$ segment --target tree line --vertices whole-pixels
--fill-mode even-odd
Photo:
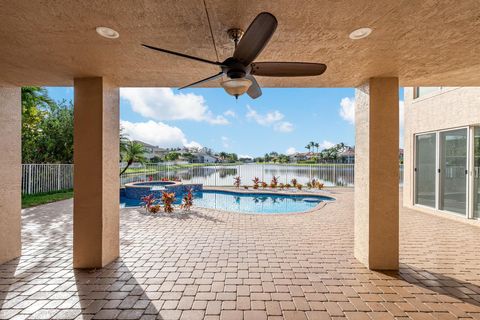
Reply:
[[[73,163],[73,105],[72,101],[56,101],[49,97],[46,88],[30,86],[21,88],[22,120],[22,130],[21,134],[22,142],[22,163]]]

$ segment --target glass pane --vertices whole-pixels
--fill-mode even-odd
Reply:
[[[440,87],[417,87],[416,90],[415,98],[418,98],[432,93],[440,90],[442,88]]]
[[[440,148],[441,152],[440,161],[441,172],[440,177],[441,181],[440,204],[440,209],[458,213],[466,215],[466,185],[467,177],[466,173],[467,167],[467,129],[460,129],[440,133]]]
[[[416,172],[415,203],[431,207],[435,207],[435,183],[436,165],[435,161],[436,153],[436,134],[426,134],[422,135],[416,136]]]
[[[474,195],[474,204],[473,202],[474,210],[474,214],[473,212],[475,218],[480,218],[480,127],[475,127],[474,132],[474,191],[473,189]]]

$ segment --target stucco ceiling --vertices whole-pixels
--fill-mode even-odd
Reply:
[[[231,55],[233,47],[225,31],[233,27],[247,28],[254,17],[262,11],[269,11],[277,17],[279,25],[275,34],[257,61],[298,61],[327,63],[328,69],[324,75],[310,78],[273,78],[257,77],[263,87],[350,87],[358,85],[369,77],[398,76],[402,86],[425,85],[480,85],[480,0],[312,0],[308,1],[212,0],[202,0],[113,0],[109,1],[73,0],[1,0],[0,5],[0,85],[72,85],[74,77],[105,76],[120,86],[180,86],[219,72],[215,66],[185,60],[141,48],[141,42],[214,60],[222,60]],[[374,30],[369,38],[354,41],[347,36],[353,30],[366,25]],[[102,38],[95,31],[96,26],[108,26],[120,32],[120,38],[113,40]],[[213,30],[213,42],[207,20],[206,9],[209,14]],[[219,86],[218,80],[209,85]]]

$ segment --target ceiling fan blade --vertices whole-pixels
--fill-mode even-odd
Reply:
[[[241,61],[246,66],[253,62],[258,55],[260,54],[272,36],[276,29],[277,25],[277,19],[270,13],[266,12],[262,12],[255,18],[248,28],[235,49],[233,57]]]
[[[249,88],[247,92],[248,95],[253,99],[255,99],[261,96],[262,95],[262,91],[261,88],[253,75],[247,75],[246,78],[252,81],[252,85]]]
[[[152,46],[144,44],[142,44],[143,47],[162,52],[178,56],[185,58],[190,59],[197,61],[215,65],[220,66],[222,66],[222,63],[216,61],[212,61],[205,59],[185,54],[165,49],[159,48]]]
[[[223,72],[221,72],[217,74],[201,80],[195,82],[182,87],[178,88],[178,90],[184,89],[188,87],[194,86],[198,84],[210,81],[218,78],[222,76],[223,74]]]
[[[327,68],[326,64],[316,63],[292,62],[260,62],[256,63],[251,63],[251,74],[260,76],[283,77],[294,77],[311,76],[315,76],[323,74]]]

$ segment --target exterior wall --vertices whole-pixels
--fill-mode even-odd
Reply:
[[[381,270],[397,270],[399,265],[399,190],[398,186],[399,176],[398,153],[399,127],[398,78],[371,78],[366,84],[357,88],[355,99],[356,139],[355,184],[355,209],[354,224],[355,238],[354,249],[355,257],[370,269]]]
[[[412,207],[414,203],[414,169],[415,165],[414,150],[414,135],[419,133],[465,126],[480,124],[480,87],[444,87],[438,91],[414,99],[414,88],[404,88],[405,115],[404,134],[404,169],[403,204],[407,207]]]
[[[0,133],[2,138],[0,141],[0,148],[2,151],[2,164],[0,167],[0,264],[19,257],[21,253],[21,91],[19,87],[0,87]]]
[[[74,209],[73,264],[75,268],[101,268],[119,256],[119,164],[119,88],[99,77],[94,78],[74,78],[74,100],[75,104],[74,131],[74,176]]]

